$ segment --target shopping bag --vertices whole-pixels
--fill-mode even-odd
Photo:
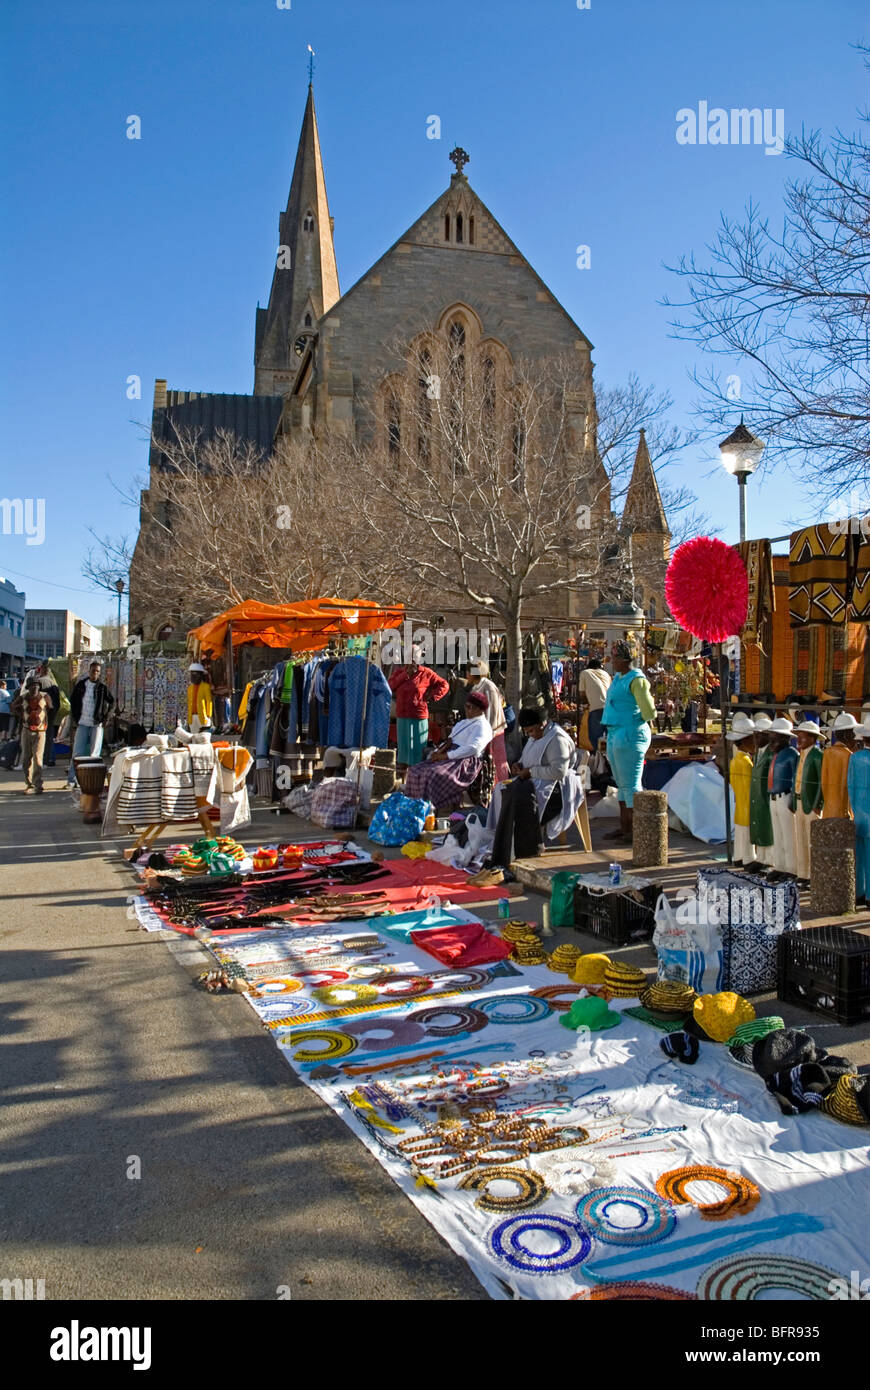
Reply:
[[[434,814],[434,806],[430,801],[420,798],[410,798],[399,792],[394,792],[387,797],[376,810],[372,818],[368,831],[369,839],[378,844],[386,846],[400,846],[416,839],[424,829],[427,817]]]
[[[698,899],[694,896],[684,902],[676,910],[663,892],[657,901],[653,942],[658,958],[657,977],[662,980],[675,980],[689,985],[698,993],[716,993],[724,987],[724,953],[721,928],[713,912],[699,910]]]
[[[575,888],[580,877],[579,873],[561,871],[554,874],[551,883],[551,896],[550,901],[551,925],[555,928],[575,927]]]

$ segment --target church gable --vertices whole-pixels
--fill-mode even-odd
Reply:
[[[477,195],[463,179],[465,187],[452,185],[418,220],[404,235],[401,240],[412,244],[445,247],[461,247],[467,250],[488,252],[505,255],[518,254],[509,238]]]

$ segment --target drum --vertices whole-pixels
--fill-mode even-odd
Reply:
[[[87,823],[99,822],[102,818],[100,798],[105,783],[108,770],[106,763],[96,758],[75,759],[74,763],[76,779],[81,791],[80,807],[83,821]]]

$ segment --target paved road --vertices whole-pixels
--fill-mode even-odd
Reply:
[[[0,773],[0,1264],[0,1277],[44,1279],[47,1299],[273,1299],[284,1285],[293,1299],[486,1299],[480,1285],[338,1118],[298,1082],[241,997],[211,997],[193,986],[192,976],[204,963],[200,948],[142,932],[124,911],[132,880],[117,850],[99,841],[99,828],[84,826],[57,779],[41,798],[20,796],[20,774]],[[141,1179],[128,1178],[132,1155],[141,1160]]]

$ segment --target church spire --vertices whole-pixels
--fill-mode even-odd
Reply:
[[[633,470],[623,510],[623,524],[630,523],[634,532],[649,534],[670,534],[665,511],[646,441],[645,430],[641,428]]]
[[[285,394],[305,353],[303,338],[315,336],[317,321],[340,297],[332,229],[315,111],[313,86],[310,82],[286,209],[279,219],[279,242],[268,307],[257,311],[255,355],[255,394]]]

